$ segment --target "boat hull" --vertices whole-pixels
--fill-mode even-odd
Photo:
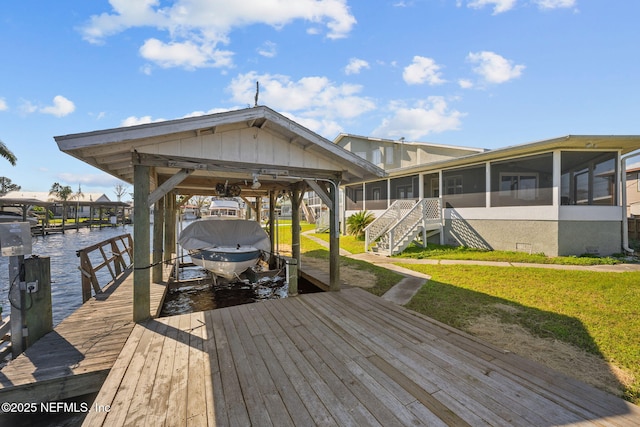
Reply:
[[[232,279],[257,263],[262,253],[260,249],[252,248],[216,247],[216,248],[193,250],[189,251],[190,256],[193,263],[212,272],[216,275],[228,279]]]

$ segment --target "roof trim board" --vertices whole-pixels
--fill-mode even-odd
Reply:
[[[290,175],[302,178],[326,178],[346,183],[356,180],[376,179],[387,175],[383,170],[267,107],[262,106],[247,109],[141,125],[59,136],[54,137],[60,150],[127,182],[133,182],[133,166],[138,163],[172,170],[160,172],[165,175],[173,175],[183,168],[189,168],[195,170],[194,177],[200,173],[240,173],[245,179],[262,169],[287,169]],[[261,154],[270,155],[270,160],[261,164]],[[249,135],[248,129],[257,130]],[[216,153],[215,144],[220,145]],[[290,183],[290,178],[283,183]]]

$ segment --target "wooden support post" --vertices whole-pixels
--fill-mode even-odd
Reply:
[[[67,207],[65,203],[63,201],[62,203],[62,217],[61,230],[62,234],[65,234],[65,230],[67,211]]]
[[[85,251],[79,251],[80,263],[81,280],[82,294],[82,299],[83,303],[90,299],[92,295],[91,289],[93,288],[96,294],[102,291],[100,287],[96,276],[95,276],[92,264],[88,255]]]
[[[176,197],[173,192],[170,192],[165,195],[164,224],[164,259],[165,263],[171,262],[172,256],[176,250]]]
[[[134,165],[134,244],[133,319],[136,322],[144,321],[150,317],[150,273],[149,269],[150,261],[150,207],[148,201],[150,186],[150,167],[142,165]]]
[[[298,296],[298,261],[294,258],[285,258],[286,266],[286,278],[288,285],[288,296]]]
[[[28,306],[25,314],[25,322],[28,333],[26,337],[26,347],[30,346],[43,336],[53,330],[51,292],[50,257],[39,257],[37,258],[29,258],[24,260],[25,270],[25,280],[28,289],[31,284],[37,284],[37,291],[27,294],[25,304]]]
[[[164,225],[164,209],[165,197],[163,196],[154,203],[154,213],[153,236],[153,252],[152,261],[154,266],[152,268],[152,279],[153,283],[161,283],[163,278],[163,253],[164,243],[163,239]]]
[[[340,273],[339,269],[340,257],[339,237],[340,233],[339,226],[339,197],[338,184],[332,181],[329,186],[329,193],[332,203],[330,210],[330,291],[336,291],[340,290]]]
[[[300,188],[297,184],[292,187],[291,195],[292,225],[292,257],[296,260],[298,265],[301,265],[300,259],[301,253],[300,242],[301,238],[300,215]]]
[[[9,259],[9,281],[14,285],[9,288],[9,298],[12,302],[11,307],[11,321],[10,325],[11,329],[11,339],[12,355],[14,358],[23,352],[26,347],[23,338],[24,321],[25,311],[22,306],[25,298],[25,293],[20,288],[19,284],[21,280],[20,276],[21,268],[24,263],[24,256],[11,256]]]
[[[261,222],[262,202],[262,198],[259,196],[257,196],[256,199],[256,221]]]
[[[275,238],[276,234],[275,225],[275,215],[276,195],[277,195],[275,190],[270,190],[269,195],[269,211],[270,243],[271,252],[269,260],[269,267],[272,269],[276,267],[277,261],[275,256],[276,242]]]

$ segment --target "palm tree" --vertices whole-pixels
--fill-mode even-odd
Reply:
[[[8,160],[12,166],[16,166],[17,159],[15,155],[8,149],[4,143],[0,140],[0,156]]]
[[[69,198],[73,191],[70,186],[63,186],[56,182],[52,186],[49,192],[49,196],[55,196],[55,200],[56,199],[63,202],[62,219],[63,229],[66,218],[66,207],[65,203]]]
[[[360,240],[364,240],[365,236],[365,229],[375,218],[371,212],[364,210],[353,214],[347,218],[347,231],[352,235],[356,236],[356,238]]]
[[[78,190],[71,198],[76,200],[75,215],[75,219],[76,227],[78,227],[79,215],[79,208],[80,208],[79,204],[80,200],[84,197],[84,193],[82,193],[81,186],[79,183]]]

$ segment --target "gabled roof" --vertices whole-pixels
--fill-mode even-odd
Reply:
[[[241,110],[141,125],[54,137],[60,150],[127,182],[132,183],[134,163],[154,167],[158,186],[181,171],[189,175],[174,188],[183,194],[215,194],[216,185],[235,184],[241,186],[243,195],[262,195],[269,189],[285,188],[292,183],[303,179],[338,180],[344,183],[373,179],[384,176],[383,170],[267,107],[261,106]],[[255,175],[262,185],[260,190],[250,188]]]

